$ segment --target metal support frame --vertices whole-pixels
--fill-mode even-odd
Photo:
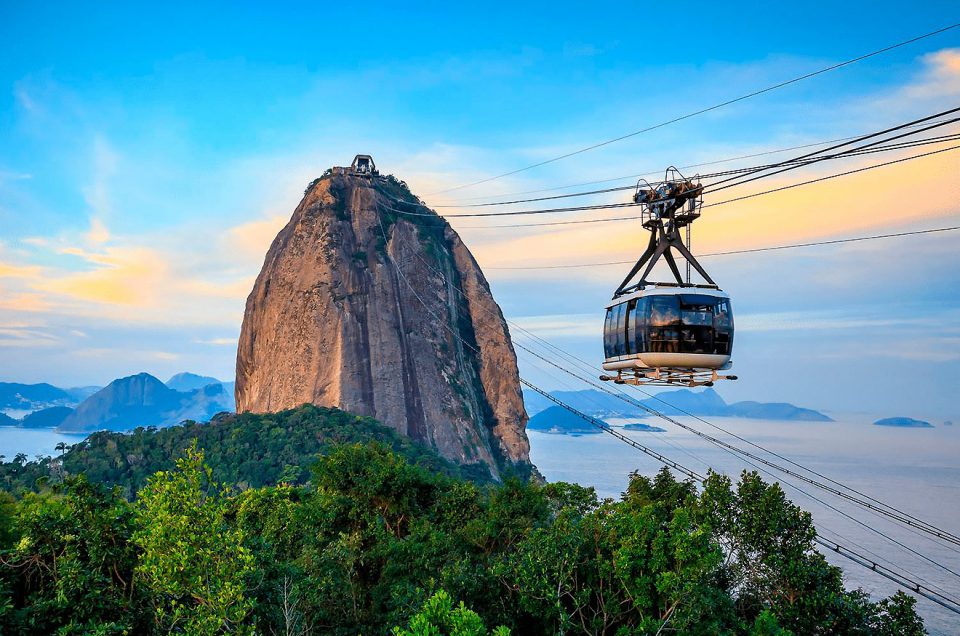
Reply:
[[[690,226],[695,219],[699,217],[702,204],[702,186],[684,178],[675,168],[669,168],[663,182],[652,187],[644,181],[638,184],[634,201],[643,205],[641,216],[643,227],[651,233],[647,248],[614,293],[615,298],[655,283],[648,282],[648,277],[661,257],[665,260],[675,280],[674,284],[682,287],[691,286],[690,275],[691,266],[711,286],[717,285],[689,250]],[[673,249],[686,261],[686,279],[681,275]],[[629,284],[642,268],[642,274],[635,284]],[[686,228],[686,246],[680,232],[681,228]]]
[[[612,381],[616,384],[626,384],[638,386],[683,386],[691,388],[700,386],[711,387],[717,380],[737,380],[737,375],[721,375],[715,370],[677,369],[671,368],[656,368],[652,369],[620,370],[616,376],[602,375],[598,378],[603,381]]]

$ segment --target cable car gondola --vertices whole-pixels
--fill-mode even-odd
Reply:
[[[736,376],[718,374],[731,366],[734,327],[730,296],[720,289],[690,252],[690,226],[701,214],[703,188],[697,180],[686,179],[672,166],[661,183],[652,186],[644,180],[639,181],[633,201],[641,205],[641,223],[651,234],[646,250],[614,293],[613,298],[607,306],[604,327],[604,370],[617,374],[600,376],[601,380],[640,385],[711,386],[718,379],[736,380]],[[675,278],[669,282],[649,282],[648,277],[662,256]],[[686,278],[681,276],[673,251],[677,251],[686,261]],[[692,266],[706,282],[695,284],[690,282]],[[630,283],[642,268],[642,274],[636,283]],[[686,245],[680,236],[681,229],[686,231]]]

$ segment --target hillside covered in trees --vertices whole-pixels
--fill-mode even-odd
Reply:
[[[498,485],[467,480],[390,444],[372,442],[335,444],[330,434],[304,485],[257,486],[245,459],[231,459],[223,449],[204,455],[203,443],[240,449],[251,440],[221,436],[224,428],[183,451],[173,467],[149,476],[132,503],[119,487],[111,490],[81,475],[46,481],[39,492],[0,493],[0,634],[387,634],[579,634],[908,635],[924,633],[910,597],[901,594],[873,603],[864,592],[845,590],[840,572],[814,550],[812,518],[787,500],[781,489],[745,472],[738,482],[712,474],[701,490],[662,471],[653,479],[634,474],[620,501],[599,501],[592,489],[564,483],[544,484],[512,478]],[[272,438],[273,424],[264,424],[264,483],[285,470],[287,444]],[[241,489],[217,475],[243,475],[249,487]],[[140,483],[138,471],[112,483]]]
[[[138,428],[128,434],[104,431],[93,433],[82,442],[65,449],[61,456],[32,461],[21,455],[0,463],[0,488],[16,493],[41,488],[61,480],[67,476],[83,474],[92,482],[110,487],[119,486],[123,495],[131,499],[154,472],[172,469],[176,458],[195,441],[205,452],[215,480],[240,489],[285,483],[296,485],[307,483],[310,468],[320,454],[339,444],[377,440],[413,463],[443,474],[487,482],[491,474],[481,465],[457,466],[371,418],[356,416],[334,408],[305,405],[298,408],[269,414],[221,414],[208,424],[190,422],[167,428]]]

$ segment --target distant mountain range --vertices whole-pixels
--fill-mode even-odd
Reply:
[[[746,401],[727,404],[713,388],[700,391],[681,389],[674,391],[660,393],[655,396],[635,401],[644,406],[669,416],[687,415],[748,418],[757,419],[829,422],[831,418],[815,410],[798,407],[788,403],[765,403]],[[556,391],[551,394],[574,408],[594,417],[603,418],[638,418],[650,415],[643,408],[632,405],[612,395],[598,390],[590,389],[578,391]],[[553,402],[534,392],[524,391],[524,398],[527,411],[531,417],[554,406]]]
[[[27,428],[56,428],[61,431],[75,433],[102,430],[123,431],[142,426],[166,427],[187,420],[206,422],[219,412],[235,412],[233,382],[224,383],[215,378],[189,373],[175,374],[166,384],[146,372],[115,380],[105,387],[82,387],[62,389],[46,383],[36,384],[0,383],[0,426],[21,426]]]

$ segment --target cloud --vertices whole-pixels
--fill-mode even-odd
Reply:
[[[23,84],[18,82],[14,88],[14,95],[19,105],[27,111],[33,111],[36,109],[36,105],[33,99]]]
[[[0,288],[0,310],[15,312],[28,312],[43,313],[48,312],[53,309],[52,305],[43,294],[9,292]]]
[[[960,48],[949,48],[927,54],[920,58],[924,66],[924,70],[918,79],[902,89],[902,97],[912,100],[923,100],[960,94]]]
[[[160,360],[161,361],[173,361],[177,360],[181,357],[179,354],[171,352],[154,350],[140,350],[128,348],[105,348],[88,348],[78,349],[72,352],[72,355],[87,358],[104,358],[108,359],[116,357],[121,357],[125,360],[147,362]]]
[[[28,180],[32,178],[32,175],[28,173],[0,170],[0,185],[11,182],[18,181]]]
[[[895,327],[904,329],[935,328],[943,324],[942,318],[905,316],[873,317],[865,316],[863,311],[858,312],[842,311],[792,311],[790,312],[756,313],[736,316],[736,330],[743,332],[752,332],[814,330],[841,331],[854,329],[858,330]]]
[[[105,243],[109,240],[110,234],[106,226],[100,218],[96,217],[92,217],[90,221],[90,228],[85,236],[88,243],[97,245]]]
[[[236,250],[243,254],[245,258],[261,260],[279,231],[289,221],[289,214],[275,214],[268,217],[257,219],[237,225],[226,230],[220,242],[231,249]]]
[[[36,279],[40,274],[41,270],[40,266],[30,265],[24,266],[0,261],[0,278]]]
[[[873,349],[869,352],[870,357],[897,360],[903,362],[914,362],[930,364],[940,364],[960,361],[960,337],[941,336],[929,337],[924,336],[914,337],[908,336],[899,339],[893,338],[886,340],[884,346]],[[838,342],[827,350],[805,352],[805,357],[816,360],[847,361],[864,357],[863,347],[850,342]]]
[[[201,344],[216,346],[236,346],[238,341],[238,337],[234,337],[230,338],[222,338],[200,339],[195,339],[193,342]]]
[[[57,347],[62,344],[58,337],[31,325],[21,324],[0,325],[0,347],[20,348]]]
[[[102,237],[102,232],[98,232],[98,224],[102,227],[101,219],[112,215],[113,207],[110,189],[110,182],[117,170],[120,157],[103,135],[96,135],[93,142],[92,155],[92,182],[83,189],[84,198],[94,215],[90,234],[95,242],[102,242],[107,239],[97,240]]]
[[[523,332],[514,328],[517,326],[538,336],[546,338],[553,337],[571,337],[575,336],[590,337],[595,337],[602,332],[603,320],[603,313],[599,310],[597,314],[564,314],[509,317],[513,337],[523,337]]]
[[[77,300],[111,305],[134,306],[146,309],[155,308],[159,302],[158,294],[163,292],[164,285],[168,280],[168,265],[164,258],[154,250],[139,246],[131,247],[107,247],[100,252],[87,251],[80,248],[63,248],[60,253],[77,256],[93,268],[87,271],[69,272],[49,276],[47,280],[34,286],[39,290],[46,291]]]

